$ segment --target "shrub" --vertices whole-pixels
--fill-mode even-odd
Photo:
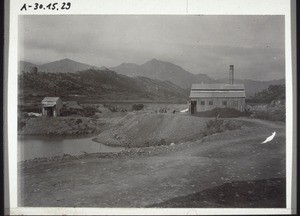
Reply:
[[[251,114],[247,112],[241,112],[233,108],[215,108],[213,109],[208,111],[198,112],[196,115],[200,117],[215,117],[219,115],[222,118],[230,118],[244,116],[248,116]]]
[[[229,131],[239,129],[241,128],[241,126],[238,122],[229,120],[216,119],[214,120],[210,120],[207,122],[206,123],[206,127],[202,132],[203,136],[207,136],[212,134],[219,133],[226,131]]]
[[[84,107],[83,114],[85,117],[89,117],[95,115],[95,114],[97,110],[96,108],[88,106],[89,107]]]
[[[150,145],[156,146],[160,146],[167,145],[167,143],[164,138],[160,138],[162,139],[156,140],[150,143],[148,142],[146,142],[146,146],[152,146]]]
[[[118,108],[113,106],[109,106],[108,109],[112,112],[118,112]]]
[[[273,121],[280,121],[284,122],[286,117],[285,114],[285,112],[280,110],[277,110],[272,112],[270,111],[261,111],[257,112],[252,115],[253,118],[263,119]]]
[[[83,115],[83,111],[78,109],[69,108],[63,107],[60,111],[60,115],[63,116],[77,115],[81,115],[81,116]]]
[[[82,123],[82,119],[77,119],[76,122],[76,124],[78,124]]]
[[[144,104],[133,104],[132,106],[132,110],[138,110],[136,111],[141,110],[144,108]]]
[[[21,111],[25,112],[29,112],[40,113],[41,111],[41,107],[39,106],[33,107],[35,106],[30,106],[32,107],[23,107],[22,106]]]
[[[285,99],[285,85],[270,85],[268,88],[256,93],[254,93],[256,94],[248,99],[247,98],[247,102],[258,103],[270,103],[274,100],[280,100]]]
[[[161,138],[157,144],[158,146],[165,145],[167,144],[165,140],[165,139],[162,138],[162,140]]]

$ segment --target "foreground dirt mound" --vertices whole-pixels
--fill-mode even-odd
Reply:
[[[19,134],[28,135],[47,135],[45,134],[54,135],[59,135],[86,134],[90,134],[96,132],[99,125],[98,126],[97,120],[89,118],[81,117],[52,117],[39,117],[37,118],[30,118],[24,121],[23,122],[22,128],[19,128]]]
[[[253,208],[262,208],[260,207],[269,208],[286,208],[285,203],[286,201],[285,196],[286,178],[273,178],[271,179],[266,179],[250,181],[236,181],[228,183],[223,184],[223,185],[207,189],[190,195],[178,197],[168,200],[164,202],[148,206],[148,207],[179,208],[197,208],[201,207],[208,208],[222,207],[227,208],[229,207],[234,208],[246,208],[244,207]]]
[[[192,116],[171,114],[148,114],[130,113],[119,120],[117,124],[108,130],[101,133],[96,139],[94,140],[108,145],[129,146],[150,146],[171,144],[172,142],[176,143],[196,139],[202,138],[201,129],[205,127],[207,119],[196,118]]]
[[[217,117],[219,115],[220,118],[232,118],[236,117],[249,116],[250,114],[251,113],[241,112],[235,109],[231,108],[215,108],[209,111],[200,112],[196,114],[197,116],[202,117]]]

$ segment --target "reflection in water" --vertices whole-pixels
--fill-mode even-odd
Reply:
[[[39,137],[35,137],[29,136],[31,137],[18,137],[18,161],[20,161],[42,157],[48,157],[60,155],[64,154],[77,155],[88,153],[111,152],[118,152],[122,151],[125,147],[115,147],[107,146],[103,144],[92,141],[93,138],[67,138],[63,139],[59,138]]]

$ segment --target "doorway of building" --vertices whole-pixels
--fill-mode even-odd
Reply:
[[[46,116],[48,116],[52,117],[53,115],[53,107],[44,107]]]
[[[197,102],[195,101],[191,101],[191,114],[195,114],[197,111]]]

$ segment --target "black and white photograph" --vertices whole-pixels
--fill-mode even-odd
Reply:
[[[288,207],[287,166],[287,133],[287,98],[286,26],[285,15],[264,15],[150,14],[23,14],[17,16],[18,22],[17,53],[15,61],[17,65],[17,158],[17,207],[93,208],[172,209],[189,209],[185,214],[200,214],[195,209],[284,209]],[[59,8],[59,4],[38,4],[36,9]],[[24,4],[22,10],[30,10],[29,4]],[[64,9],[74,6],[65,2]]]

